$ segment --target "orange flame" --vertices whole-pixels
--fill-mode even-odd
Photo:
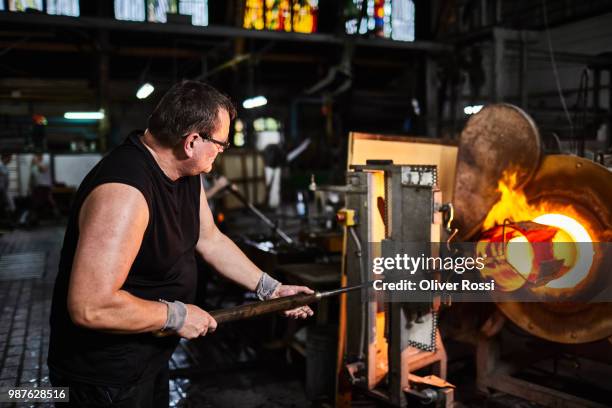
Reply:
[[[529,221],[546,214],[560,214],[574,219],[575,221],[584,226],[587,231],[594,231],[590,224],[576,209],[570,205],[563,205],[552,202],[542,202],[536,205],[530,204],[522,189],[517,188],[518,181],[517,180],[518,176],[517,171],[510,170],[504,172],[501,179],[498,183],[498,190],[501,194],[499,201],[494,205],[488,214],[483,224],[483,229],[487,230],[495,226],[503,224],[505,219],[512,222]],[[572,239],[568,241],[558,241],[561,242],[585,242]],[[539,223],[546,225],[558,226],[544,222]],[[590,237],[587,241],[593,241]],[[566,235],[564,238],[569,239]]]
[[[593,241],[593,229],[585,218],[573,206],[547,201],[542,201],[536,205],[529,202],[522,189],[517,188],[517,171],[505,171],[498,185],[498,190],[501,194],[500,200],[492,207],[483,224],[483,229],[487,230],[508,222],[532,221],[541,224],[558,228],[558,232],[551,239],[551,243],[589,243]],[[594,253],[592,245],[583,245],[553,245],[555,259],[562,259],[568,270],[564,275],[547,283],[547,288],[561,289],[573,287],[588,275],[589,268],[572,268],[572,265],[592,265]],[[515,246],[515,248],[526,248],[512,255],[512,249],[508,248],[508,262],[524,277],[528,276],[533,254],[528,253],[530,249],[526,246]],[[515,237],[508,242],[528,242],[524,237]]]

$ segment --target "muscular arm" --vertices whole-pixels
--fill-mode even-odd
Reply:
[[[202,189],[200,200],[200,234],[196,249],[201,256],[223,276],[239,284],[249,290],[254,291],[263,272],[249,260],[243,252],[224,234],[219,231],[215,224],[206,199],[206,192]]]
[[[260,269],[249,260],[246,256],[229,238],[219,231],[215,224],[206,200],[206,194],[202,188],[200,210],[200,235],[196,249],[200,255],[222,275],[254,292],[263,273]],[[280,284],[270,298],[294,295],[298,293],[314,293],[311,289],[304,286],[281,285]],[[314,313],[308,306],[285,311],[286,316],[294,318],[306,318]]]
[[[82,205],[79,216],[79,239],[75,253],[68,293],[68,311],[75,324],[92,329],[121,333],[133,333],[148,332],[161,329],[165,323],[167,315],[167,306],[159,302],[143,300],[121,289],[140,247],[148,223],[149,213],[145,199],[137,189],[128,185],[116,183],[108,183],[100,186],[93,190]]]

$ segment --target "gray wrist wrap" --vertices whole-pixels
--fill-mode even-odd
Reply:
[[[257,297],[261,300],[265,300],[269,299],[276,289],[280,284],[280,282],[271,277],[267,273],[263,273],[257,285],[256,289],[256,293]]]
[[[168,308],[167,319],[161,331],[171,331],[175,332],[181,329],[185,322],[187,311],[186,305],[179,301],[169,302],[160,298],[159,301],[166,304]]]

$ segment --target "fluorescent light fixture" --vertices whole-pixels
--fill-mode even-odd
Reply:
[[[266,105],[267,103],[267,99],[263,96],[260,96],[262,95],[251,98],[249,98],[243,101],[243,108],[246,109],[250,109]]]
[[[466,115],[470,115],[478,113],[483,107],[483,105],[471,105],[464,107],[464,112]]]
[[[67,112],[63,115],[65,119],[76,120],[100,120],[104,118],[105,116],[103,111],[99,111],[95,112]]]
[[[139,99],[144,99],[148,97],[154,90],[155,89],[153,85],[147,82],[140,86],[138,90],[137,89],[136,97]]]

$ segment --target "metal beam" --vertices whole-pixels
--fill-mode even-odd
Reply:
[[[437,53],[450,52],[455,48],[451,45],[439,42],[423,41],[416,41],[412,42],[400,41],[382,38],[359,38],[356,42],[357,46],[369,47],[373,47],[419,51],[424,51]]]
[[[110,46],[108,51],[113,54],[124,56],[145,57],[160,57],[190,59],[200,59],[206,52],[184,49],[161,47],[136,47],[122,46],[116,47]],[[98,53],[99,50],[90,45],[82,44],[65,43],[43,42],[25,42],[17,44],[5,41],[0,41],[0,49],[9,47],[13,50],[23,50],[53,52],[72,53]]]
[[[0,25],[11,24],[21,25],[29,29],[33,26],[46,26],[67,27],[89,29],[104,29],[110,31],[127,31],[148,33],[177,34],[200,36],[259,39],[264,40],[291,41],[341,45],[345,40],[343,36],[336,36],[329,34],[308,34],[262,30],[248,30],[236,27],[222,26],[208,26],[204,27],[189,25],[123,21],[109,18],[54,16],[43,14],[34,14],[5,12],[0,14]],[[356,41],[358,46],[385,48],[412,51],[446,52],[452,50],[452,46],[443,43],[426,41],[405,42],[379,38],[368,39],[360,38]]]
[[[484,380],[486,386],[505,393],[516,396],[546,407],[585,408],[603,408],[608,407],[608,405],[585,399],[560,391],[513,377],[509,375],[494,373]]]
[[[140,47],[120,46],[116,47],[110,46],[109,52],[116,55],[134,57],[172,58],[185,59],[198,59],[211,54],[211,51],[198,51],[190,49],[180,48],[158,47]],[[7,48],[14,50],[38,51],[60,53],[96,53],[100,51],[90,45],[69,43],[43,42],[25,42],[17,44],[13,42],[4,41],[0,41],[0,49]],[[306,55],[283,53],[266,54],[257,57],[264,61],[290,63],[320,63],[325,61],[325,57],[313,55]],[[406,62],[402,62],[385,60],[375,60],[363,58],[354,58],[354,64],[361,66],[396,68],[406,68]]]
[[[570,62],[578,64],[585,64],[601,68],[612,67],[612,58],[608,55],[593,55],[580,53],[555,51],[554,53],[555,59],[559,62]],[[538,58],[546,59],[550,59],[550,52],[546,49],[529,49],[529,56]]]
[[[528,30],[522,30],[508,29],[500,27],[489,27],[483,29],[472,31],[468,33],[464,33],[455,35],[451,38],[448,39],[449,43],[460,45],[471,44],[482,41],[490,41],[494,39],[494,36],[500,37],[506,40],[520,42],[527,42],[529,43],[538,41],[540,37],[540,33],[538,31]]]

